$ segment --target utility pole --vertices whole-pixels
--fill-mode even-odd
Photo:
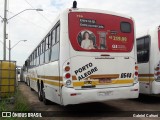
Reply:
[[[11,61],[11,41],[9,39],[9,61]]]
[[[7,0],[4,0],[4,19],[3,17],[4,27],[3,31],[4,37],[3,35],[4,39],[4,43],[2,44],[4,44],[3,48],[4,50],[2,51],[4,51],[3,55],[3,59],[6,60],[6,31],[7,17]]]

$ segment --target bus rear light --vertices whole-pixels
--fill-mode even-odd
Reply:
[[[135,76],[138,76],[138,72],[135,72]]]
[[[135,66],[135,70],[138,70],[138,66]]]
[[[158,67],[156,67],[155,70],[156,71],[160,70],[160,68]]]
[[[155,72],[155,76],[158,76],[158,74],[159,73]]]
[[[71,75],[72,74],[68,73],[66,74],[65,75],[66,80],[67,79],[71,77]]]
[[[67,72],[71,69],[69,68],[71,67],[67,66],[63,69]]]
[[[71,93],[70,96],[76,96],[78,94],[74,93]]]

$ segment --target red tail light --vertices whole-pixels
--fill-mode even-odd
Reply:
[[[74,93],[71,93],[70,96],[76,96],[78,94]]]
[[[138,76],[138,72],[135,72],[135,76]]]
[[[69,79],[71,76],[70,72],[69,74],[68,72],[65,76],[65,78]]]

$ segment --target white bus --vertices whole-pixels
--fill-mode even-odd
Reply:
[[[140,89],[140,93],[147,94],[160,94],[160,27],[155,27],[157,28],[151,29],[146,33],[146,34],[141,37],[137,38],[137,55],[139,71],[139,75]]]
[[[27,78],[30,87],[38,92],[39,99],[44,101],[45,104],[47,104],[48,100],[62,105],[77,104],[82,103],[102,101],[119,99],[138,98],[139,92],[138,71],[136,61],[137,56],[136,49],[136,41],[134,29],[134,22],[132,18],[127,16],[107,11],[103,11],[101,10],[72,8],[66,10],[59,15],[52,27],[47,33],[40,43],[34,50],[28,58],[25,63],[28,69],[28,78]]]

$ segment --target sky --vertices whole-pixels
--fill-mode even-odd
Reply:
[[[14,15],[26,9],[35,9],[39,8],[44,10],[40,12],[33,10],[29,10],[24,12],[9,20],[7,26],[7,31],[8,37],[7,42],[7,47],[8,47],[9,42],[8,41],[11,40],[11,47],[15,45],[18,41],[23,40],[28,40],[25,42],[21,42],[14,47],[11,51],[11,60],[13,60],[17,61],[17,65],[22,66],[27,58],[34,49],[40,42],[51,27],[54,20],[58,15],[61,11],[67,8],[71,8],[73,0],[8,0],[7,9],[7,17],[8,19]],[[140,36],[142,33],[146,33],[149,29],[160,25],[160,0],[77,0],[77,7],[80,8],[90,8],[104,10],[125,14],[132,17],[135,21],[136,31],[136,36]],[[3,60],[3,23],[1,17],[0,28],[0,60]],[[4,13],[4,0],[0,0],[0,15],[3,19]],[[8,49],[7,48],[7,57],[6,55],[7,61],[9,57]]]

